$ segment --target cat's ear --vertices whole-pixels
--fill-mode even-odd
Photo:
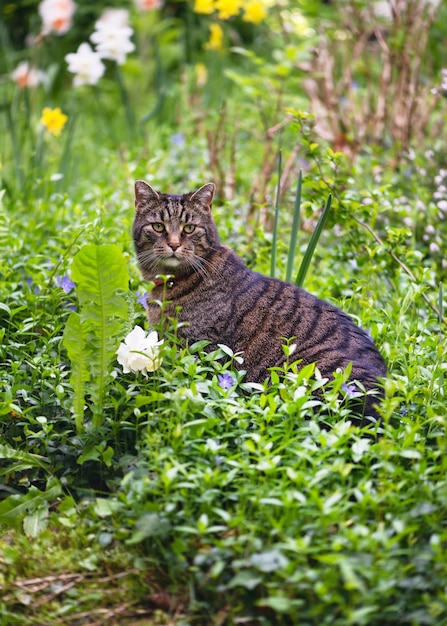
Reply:
[[[147,183],[141,180],[137,180],[135,183],[135,205],[137,210],[152,202],[159,200],[159,193],[155,190]]]
[[[207,183],[191,195],[190,200],[197,202],[204,208],[210,211],[215,189],[214,183]]]

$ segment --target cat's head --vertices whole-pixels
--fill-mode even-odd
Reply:
[[[195,271],[206,274],[207,258],[219,245],[218,233],[211,214],[211,205],[215,187],[213,183],[207,183],[195,192],[179,195],[161,193],[156,191],[146,182],[139,180],[135,182],[135,202],[136,212],[133,227],[133,233],[138,262],[144,278],[152,281],[158,274],[170,274],[175,276],[188,275]]]

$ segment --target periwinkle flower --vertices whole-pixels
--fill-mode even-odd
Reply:
[[[56,278],[56,281],[59,287],[67,294],[69,294],[75,287],[76,286],[74,282],[66,275],[65,276],[59,277]]]
[[[225,372],[226,373],[220,374],[218,376],[218,382],[219,386],[223,389],[228,390],[231,388],[235,381],[234,379],[229,373]]]
[[[147,300],[148,294],[147,292],[143,292],[145,293],[137,294],[137,302],[142,305],[146,310],[148,305]]]
[[[345,393],[348,398],[354,398],[358,397],[362,395],[362,393],[358,391],[356,386],[355,384],[351,384],[343,383],[341,387],[342,391]]]

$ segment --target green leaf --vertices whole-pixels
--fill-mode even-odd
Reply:
[[[263,578],[256,574],[250,570],[243,570],[236,573],[236,575],[232,578],[228,584],[228,588],[231,588],[240,586],[250,590],[252,590],[261,583],[263,582]]]
[[[37,509],[25,517],[23,522],[23,526],[25,534],[29,537],[35,538],[44,530],[48,527],[48,514],[49,508],[47,502],[43,502]]]
[[[46,491],[41,491],[33,485],[26,494],[12,495],[0,502],[0,524],[17,525],[24,518],[27,513],[35,511],[40,506],[44,505],[44,503],[52,500],[59,496],[62,490],[59,481],[54,478],[50,478]]]
[[[302,180],[302,169],[299,173],[295,198],[291,233],[290,238],[289,249],[285,280],[288,282],[291,280],[294,262],[300,219],[301,198]]]
[[[68,343],[74,357],[71,359],[73,370],[78,369],[73,374],[78,393],[75,411],[77,418],[77,428],[81,427],[83,384],[87,384],[87,392],[90,398],[93,415],[93,430],[99,428],[104,420],[103,407],[106,385],[108,381],[111,361],[115,358],[116,351],[120,340],[124,334],[123,329],[129,318],[129,307],[126,295],[128,291],[129,277],[125,259],[120,248],[115,244],[103,245],[90,244],[83,247],[74,258],[72,269],[72,278],[76,284],[76,289],[81,308],[79,319],[72,317],[67,331]],[[72,346],[76,336],[80,337],[79,347]]]
[[[275,212],[274,217],[271,261],[270,276],[275,278],[276,268],[277,246],[280,203],[281,178],[282,166],[282,154],[279,150],[278,159],[278,177],[276,193]]]
[[[80,314],[72,312],[67,320],[63,335],[62,343],[66,350],[72,366],[70,379],[70,383],[74,390],[73,403],[73,412],[75,420],[76,430],[78,433],[84,430],[84,425],[85,384],[90,380],[90,370],[89,365],[91,354],[91,350],[87,341],[87,331],[86,326],[82,324]]]
[[[163,537],[170,531],[170,525],[165,518],[156,513],[146,513],[137,520],[136,525],[136,530],[130,539],[125,543],[130,544],[138,543],[149,537]]]
[[[103,310],[105,315],[118,316],[127,319],[127,304],[123,296],[117,297],[117,291],[127,292],[128,288],[129,277],[125,261],[120,248],[116,244],[100,245],[88,244],[81,249],[74,258],[72,268],[72,278],[77,286],[77,293],[81,307],[90,303],[94,303]]]
[[[20,469],[27,469],[32,467],[47,468],[48,461],[45,457],[23,451],[16,450],[6,444],[0,444],[0,459],[11,459],[17,461],[20,466]],[[5,468],[0,471],[0,476],[17,470],[17,463],[12,467]]]
[[[330,193],[327,200],[308,245],[299,269],[295,284],[302,287],[303,283],[311,262],[312,257],[321,234],[328,217],[332,198]]]

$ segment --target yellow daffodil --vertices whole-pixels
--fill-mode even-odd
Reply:
[[[218,17],[223,20],[225,20],[237,15],[241,7],[241,0],[216,0],[215,7],[218,11]]]
[[[63,114],[60,108],[51,109],[47,107],[42,110],[42,116],[40,122],[49,132],[55,136],[59,136],[66,123],[68,119],[67,115]]]
[[[208,74],[206,66],[202,63],[197,63],[195,66],[195,70],[196,82],[198,87],[201,87],[205,85],[208,77]]]
[[[267,10],[265,4],[262,0],[249,0],[244,7],[244,14],[242,19],[247,22],[258,24],[267,17]]]
[[[210,38],[208,42],[204,44],[204,48],[208,50],[221,51],[223,47],[223,31],[220,25],[216,23],[210,24]]]
[[[211,14],[213,13],[215,9],[214,4],[214,0],[195,0],[194,5],[194,11],[195,13],[206,14]]]

